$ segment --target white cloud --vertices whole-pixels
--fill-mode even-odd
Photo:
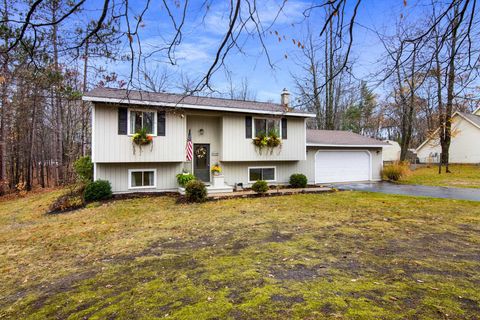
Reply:
[[[278,26],[283,25],[290,24],[301,21],[303,18],[303,12],[309,5],[300,1],[287,1],[282,9],[283,0],[267,0],[265,1],[257,2],[257,8],[258,16],[264,28],[269,26],[273,23]],[[230,10],[228,2],[224,2],[211,8],[206,17],[204,23],[206,31],[215,34],[223,34],[226,32],[229,21],[229,10]],[[243,21],[248,19],[249,14],[247,5],[242,6],[243,13],[241,13]],[[255,26],[252,21],[246,24],[249,30],[253,30]]]

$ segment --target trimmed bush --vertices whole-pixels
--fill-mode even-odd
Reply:
[[[291,187],[296,188],[305,188],[307,185],[307,177],[303,174],[299,173],[295,173],[290,176],[289,183]]]
[[[176,175],[177,181],[180,186],[185,187],[188,182],[196,179],[196,178],[193,174],[189,173],[180,173]]]
[[[85,156],[76,160],[74,164],[74,168],[76,173],[80,179],[84,182],[89,182],[93,181],[93,164],[91,160],[90,156]]]
[[[196,180],[192,180],[187,183],[186,182],[185,190],[185,194],[187,201],[192,202],[203,202],[206,200],[207,194],[207,190],[204,183],[202,181]]]
[[[84,197],[86,201],[95,201],[107,199],[111,197],[112,195],[111,186],[109,182],[110,181],[102,180],[99,180],[92,182],[87,185],[84,192]]]
[[[263,180],[258,180],[252,185],[251,189],[257,193],[259,194],[263,194],[267,192],[269,189],[267,182]]]
[[[408,174],[409,168],[408,170],[408,165],[400,163],[393,163],[395,164],[387,165],[385,166],[382,171],[382,178],[385,180],[394,181],[398,181]]]

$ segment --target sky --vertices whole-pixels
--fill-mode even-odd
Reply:
[[[212,83],[215,89],[221,92],[228,92],[228,83],[225,76],[225,68],[229,71],[234,83],[239,85],[243,81],[248,81],[250,89],[256,94],[256,100],[279,102],[281,89],[286,88],[295,95],[296,89],[292,75],[300,73],[301,49],[294,45],[292,39],[303,41],[307,32],[307,23],[302,13],[316,1],[288,0],[273,25],[266,34],[264,39],[273,67],[269,63],[258,37],[239,37],[240,48],[234,48],[225,59],[225,67],[216,72],[212,79]],[[144,66],[151,72],[165,70],[177,76],[181,73],[192,79],[197,79],[206,72],[213,60],[216,51],[226,31],[230,1],[213,1],[205,17],[205,10],[201,6],[203,0],[191,0],[185,21],[182,41],[174,53],[175,65],[171,65],[164,52],[153,54]],[[384,51],[375,31],[385,34],[392,34],[395,30],[395,23],[401,17],[418,15],[421,10],[421,4],[417,1],[408,1],[405,5],[403,0],[364,0],[360,6],[354,29],[354,39],[351,56],[355,63],[352,72],[356,79],[373,83],[373,75],[381,66],[378,62],[382,59]],[[140,33],[143,54],[148,54],[163,46],[173,36],[173,28],[165,9],[160,1],[153,1],[145,16]],[[279,0],[257,1],[260,19],[265,27],[273,23],[283,1]],[[108,64],[108,69],[115,71],[123,78],[128,78],[131,66],[127,61]],[[313,34],[318,34],[322,25],[321,10],[317,10],[307,19]],[[183,0],[170,1],[173,16],[178,19],[182,10]],[[132,12],[139,14],[145,3],[141,0],[134,0],[131,4]],[[180,90],[172,84],[179,80],[173,77],[166,90],[174,92]],[[352,12],[353,1],[348,1],[347,15]],[[282,42],[278,41],[275,31],[282,37]],[[125,43],[122,50],[128,54],[128,48]],[[374,90],[381,91],[381,87],[375,86]],[[173,6],[175,2],[180,3],[179,7]],[[133,45],[139,44],[135,38]],[[248,28],[254,28],[249,23]]]

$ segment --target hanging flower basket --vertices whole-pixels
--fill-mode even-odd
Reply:
[[[281,147],[282,142],[279,136],[276,132],[277,131],[270,131],[267,136],[266,134],[262,134],[258,136],[253,139],[253,143],[261,155],[264,149],[266,149],[271,155],[276,147]]]
[[[144,129],[142,129],[140,130],[132,136],[132,141],[137,145],[141,146],[150,144],[153,140],[153,137],[150,135],[148,135],[146,130]]]
[[[136,146],[138,146],[140,150],[140,155],[142,151],[142,146],[151,145],[151,151],[153,147],[153,136],[148,134],[146,130],[145,129],[141,129],[132,136],[133,152],[133,154],[135,154],[136,148]]]

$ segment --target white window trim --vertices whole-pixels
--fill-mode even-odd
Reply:
[[[147,135],[153,136],[157,136],[157,125],[158,121],[157,116],[158,118],[158,113],[157,111],[152,109],[136,108],[128,108],[127,113],[127,136],[131,136],[135,133],[133,132],[132,134],[131,130],[130,115],[131,111],[149,112],[153,112],[154,113],[153,132],[153,133]]]
[[[129,169],[128,172],[128,189],[156,189],[157,187],[157,170],[155,169],[146,169],[142,168],[140,169]],[[154,184],[151,186],[145,186],[133,187],[132,184],[132,173],[135,172],[146,172],[149,171],[153,171],[154,175]]]
[[[282,139],[282,123],[281,118],[263,117],[252,117],[252,138],[250,139],[254,139],[256,138],[255,131],[255,121],[256,119],[261,120],[278,120],[279,124],[279,130],[278,135],[279,133],[279,138]],[[268,132],[267,133],[268,135]]]
[[[277,170],[276,166],[256,166],[254,167],[248,167],[247,171],[248,177],[248,181],[249,183],[253,183],[257,181],[255,180],[250,180],[250,170],[253,169],[274,169],[274,180],[265,180],[263,181],[270,182],[276,182],[277,180]]]

